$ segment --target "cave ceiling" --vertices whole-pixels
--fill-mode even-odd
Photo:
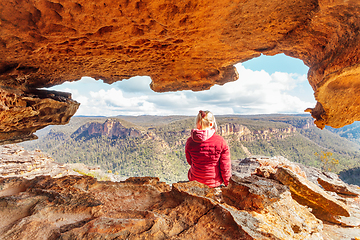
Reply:
[[[313,89],[317,104],[306,109],[315,119],[315,124],[320,128],[326,126],[341,127],[360,119],[360,0],[283,0],[279,1],[259,0],[224,0],[220,1],[168,0],[52,0],[1,0],[0,5],[0,142],[14,142],[33,138],[34,131],[51,124],[66,124],[80,105],[68,94],[45,91],[37,89],[57,85],[67,81],[77,81],[84,75],[110,83],[137,76],[150,76],[152,80],[150,87],[155,91],[160,92],[190,89],[196,91],[208,89],[215,84],[222,84],[239,79],[234,65],[262,55],[275,55],[281,53],[300,59],[309,67],[308,80]]]

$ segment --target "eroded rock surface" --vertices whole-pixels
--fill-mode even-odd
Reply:
[[[70,174],[78,174],[65,164],[60,164],[56,163],[53,159],[48,156],[40,151],[27,151],[22,148],[15,145],[2,145],[0,148],[0,176],[5,177],[16,177],[33,178],[37,176],[46,175],[53,177],[59,177]]]
[[[105,136],[110,138],[129,137],[140,137],[142,136],[142,132],[132,127],[126,128],[128,127],[124,127],[120,121],[113,119],[108,119],[103,123],[93,122],[83,125],[72,134],[72,137],[75,137],[80,139],[82,137],[88,137],[101,136]]]
[[[314,207],[303,202],[294,197],[293,182],[297,179],[303,179],[296,186],[298,192],[302,192],[308,180],[296,172],[297,166],[284,158],[260,158],[258,162],[259,168],[266,166],[275,170],[275,174],[268,178],[249,174],[245,177],[233,176],[228,187],[218,188],[210,188],[198,182],[181,182],[168,185],[153,177],[130,178],[121,182],[99,181],[89,176],[81,176],[69,175],[58,178],[47,176],[38,176],[34,178],[0,177],[0,238],[9,240],[28,239],[34,240],[43,239],[192,239],[296,239],[329,240],[333,239],[350,240],[360,236],[360,201],[358,197],[316,190],[320,197],[313,198],[311,194],[307,195],[310,202],[322,197],[338,203],[350,213],[350,217],[343,216],[344,212],[331,210],[332,214],[339,221],[331,223],[319,219]],[[282,178],[285,184],[270,178],[280,174],[279,169],[293,178]],[[325,201],[319,201],[318,205],[329,206]],[[263,173],[252,168],[247,168],[254,173]],[[252,166],[256,159],[246,161]],[[22,151],[14,154],[21,155]]]
[[[68,123],[70,119],[75,113],[79,106],[79,103],[71,99],[71,94],[53,91],[35,90],[29,90],[23,91],[0,86],[0,144],[5,144],[19,142],[26,140],[30,140],[38,138],[33,133],[38,130],[49,125],[59,125]]]
[[[0,186],[5,190],[16,187],[17,191],[8,192],[0,191],[0,211],[3,216],[10,216],[2,218],[0,229],[0,235],[6,239],[26,239],[30,236],[34,239],[97,239],[101,238],[138,239],[305,239],[321,239],[322,223],[311,214],[306,207],[302,207],[292,199],[289,191],[280,192],[277,199],[273,203],[258,211],[243,211],[235,207],[218,201],[215,196],[217,191],[197,182],[175,183],[171,190],[169,185],[159,182],[157,178],[132,178],[120,183],[98,182],[91,177],[67,176],[62,178],[38,177],[32,180],[26,180],[17,178],[1,179]],[[297,219],[285,218],[286,215],[290,215]]]
[[[333,220],[334,216],[341,216],[350,217],[349,211],[344,203],[334,198],[319,187],[288,169],[283,167],[279,167],[275,175],[275,178],[285,185],[289,186],[293,194],[293,198],[304,205],[310,206],[313,210],[313,212],[318,218],[332,222],[337,220]]]
[[[48,176],[56,178],[71,175],[89,175],[103,181],[105,180],[117,182],[127,179],[111,173],[106,173],[97,166],[90,166],[80,163],[71,163],[63,164],[55,162],[50,156],[39,150],[32,151],[28,151],[21,147],[14,144],[8,145],[0,145],[0,177],[20,177],[28,179],[32,179],[39,176]]]
[[[325,190],[338,193],[339,194],[353,196],[359,196],[360,192],[354,187],[349,186],[349,185],[344,183],[336,174],[326,174],[326,178],[322,176],[317,179],[318,182]]]
[[[264,158],[255,158],[250,162],[258,162],[259,166],[254,170],[252,174],[262,176],[271,179],[275,179],[289,187],[293,198],[300,204],[310,207],[314,215],[323,221],[349,227],[360,227],[360,209],[358,204],[359,198],[360,188],[356,186],[347,184],[343,182],[332,173],[322,172],[318,169],[293,163],[282,157]]]
[[[259,0],[243,1],[226,0],[222,1],[182,1],[148,0],[142,1],[80,0],[76,1],[70,0],[29,0],[20,4],[15,0],[8,0],[0,2],[0,85],[24,91],[30,88],[51,86],[65,82],[78,80],[83,76],[89,76],[110,83],[135,76],[148,76],[152,78],[151,88],[156,91],[172,91],[185,89],[198,90],[208,89],[215,84],[223,84],[237,79],[238,75],[233,65],[264,54],[273,55],[280,53],[303,60],[310,69],[308,76],[309,83],[313,87],[318,105],[308,109],[312,114],[318,127],[322,128],[326,125],[340,127],[359,119],[360,105],[359,89],[360,69],[360,2],[356,0],[306,0],[294,1],[290,0],[276,1]],[[43,121],[37,112],[38,123]],[[11,106],[3,103],[3,108]]]

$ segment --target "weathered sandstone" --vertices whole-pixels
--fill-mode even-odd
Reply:
[[[32,179],[39,176],[50,176],[56,178],[71,175],[90,175],[100,180],[119,181],[126,180],[122,177],[111,173],[105,173],[97,166],[93,166],[91,167],[81,163],[73,163],[61,164],[56,162],[49,156],[39,150],[32,151],[28,151],[21,147],[14,144],[9,145],[0,145],[0,177],[20,177],[28,179]]]
[[[289,186],[294,198],[299,202],[304,205],[310,206],[313,210],[312,212],[320,219],[330,221],[334,221],[331,216],[342,216],[349,217],[350,215],[349,211],[344,203],[339,201],[327,193],[319,187],[288,169],[283,167],[279,167],[275,175],[275,178],[285,185]]]
[[[71,99],[71,95],[67,93],[39,90],[31,90],[23,91],[0,86],[0,144],[5,144],[19,142],[26,140],[36,139],[37,138],[33,133],[37,130],[50,125],[55,125],[66,124],[75,113],[79,106],[79,103]]]
[[[230,188],[224,188],[223,191],[224,201],[230,205],[234,206],[241,210],[260,211],[275,202],[281,200],[281,194],[289,190],[287,186],[281,184],[277,181],[255,176],[248,177],[242,178],[235,176],[233,176],[230,181]]]
[[[111,238],[128,239],[305,239],[321,239],[322,224],[308,210],[297,203],[292,199],[289,191],[278,192],[276,199],[262,211],[243,211],[224,203],[219,203],[215,196],[215,189],[210,189],[202,184],[196,182],[176,183],[171,190],[169,185],[160,182],[155,178],[133,178],[121,183],[99,182],[90,177],[68,176],[62,178],[38,177],[32,180],[13,178],[0,180],[1,189],[7,189],[16,187],[15,191],[4,193],[0,190],[0,211],[3,217],[0,228],[0,235],[6,239],[103,239]]]
[[[327,175],[327,178],[321,177],[320,176],[317,180],[318,182],[325,190],[338,193],[340,194],[352,196],[359,196],[360,194],[358,190],[358,189],[351,188],[351,187],[343,182],[339,179],[335,173],[336,176],[331,176]]]
[[[233,176],[228,187],[214,189],[197,182],[181,182],[170,185],[160,182],[158,178],[151,177],[131,178],[120,182],[98,181],[92,177],[68,175],[60,178],[52,178],[48,176],[40,176],[28,178],[10,177],[18,175],[6,175],[7,178],[0,177],[0,239],[29,239],[33,240],[42,239],[189,239],[306,239],[320,240],[343,239],[349,240],[360,236],[360,202],[358,197],[345,196],[330,192],[317,191],[324,198],[334,199],[351,212],[349,217],[335,215],[337,222],[332,224],[318,219],[316,212],[303,202],[297,202],[290,184],[285,185],[276,180],[252,175],[256,159],[249,159],[241,164],[250,163],[249,174],[245,177]],[[38,163],[47,162],[46,158],[41,157],[41,152],[27,152],[13,146],[9,148],[5,145],[2,156],[9,155],[8,159],[17,155],[19,159],[18,163],[10,163],[6,166],[8,171],[19,166],[9,164],[28,164],[26,157]],[[284,158],[267,159],[284,164],[265,164],[265,158],[261,158],[258,167],[272,168],[276,171],[292,164]],[[294,180],[304,178],[293,171]],[[320,200],[318,205],[328,206],[329,204]],[[298,183],[298,188],[306,188]],[[42,168],[46,174],[46,168]],[[302,181],[306,183],[305,177]]]
[[[341,181],[336,174],[321,171],[318,169],[293,163],[282,157],[278,157],[268,158],[264,157],[262,158],[255,158],[251,159],[251,163],[258,162],[258,167],[252,170],[252,175],[256,175],[276,180],[289,187],[293,198],[301,204],[311,208],[314,215],[318,218],[324,221],[338,224],[350,227],[360,227],[360,209],[357,203],[360,191],[359,187],[349,185]]]
[[[316,125],[322,129],[325,125],[340,127],[360,119],[359,113],[360,45],[360,4],[358,0],[306,0],[294,1],[290,0],[276,1],[259,0],[243,1],[238,0],[206,1],[145,0],[141,1],[81,0],[32,0],[26,1],[6,0],[0,2],[0,84],[21,91],[60,84],[66,81],[77,81],[83,76],[89,76],[110,83],[135,76],[148,76],[152,78],[151,88],[155,91],[173,91],[185,89],[199,90],[208,89],[215,84],[223,84],[237,79],[238,75],[233,65],[264,54],[269,55],[284,53],[289,56],[301,59],[309,67],[308,80],[314,91],[318,105],[308,109],[316,120]],[[44,121],[39,113],[34,113],[30,119],[24,112],[22,120],[36,124]],[[4,103],[3,108],[10,107],[9,103]],[[7,115],[19,114],[8,111]],[[39,125],[35,125],[32,131],[38,129]],[[23,137],[30,135],[24,131]]]

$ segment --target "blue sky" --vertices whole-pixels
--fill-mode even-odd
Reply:
[[[149,86],[151,79],[147,77],[135,77],[108,85],[100,80],[96,81],[89,77],[84,77],[79,81],[60,85],[50,88],[54,90],[71,92],[74,99],[82,104],[75,115],[98,116],[139,115],[195,115],[200,109],[212,111],[215,115],[230,114],[262,114],[281,113],[286,114],[303,113],[306,108],[315,106],[315,102],[312,89],[307,80],[307,73],[308,69],[301,60],[288,57],[283,54],[273,56],[263,56],[235,65],[239,73],[239,80],[227,83],[222,86],[216,85],[209,90],[200,92],[184,91],[161,93],[153,92]]]

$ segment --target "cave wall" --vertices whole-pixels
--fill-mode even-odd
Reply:
[[[23,97],[33,89],[53,86],[68,81],[75,81],[86,75],[110,83],[136,76],[150,76],[152,80],[150,87],[159,92],[190,89],[196,91],[208,89],[213,85],[237,80],[239,76],[233,65],[261,55],[275,55],[281,53],[300,59],[309,67],[308,80],[314,91],[317,105],[306,110],[312,113],[318,127],[322,128],[326,125],[338,128],[360,119],[359,109],[360,97],[358,93],[360,89],[360,2],[356,0],[290,0],[274,1],[260,0],[186,1],[164,0],[96,0],[5,0],[0,2],[0,71],[1,99],[8,99],[8,94],[16,94],[17,98]],[[21,120],[30,123],[25,127],[18,126],[5,133],[19,135],[31,132],[50,124],[63,124],[67,121],[50,121],[59,111],[55,109],[47,112],[47,122],[42,121],[43,117],[35,113],[30,120],[25,113]],[[67,95],[68,102],[65,108],[69,109],[65,118],[70,118],[79,105]],[[10,106],[3,100],[1,114],[7,118],[14,119]],[[27,103],[28,110],[34,110],[35,106]],[[34,97],[44,100],[43,95]],[[35,127],[30,131],[32,120]]]

